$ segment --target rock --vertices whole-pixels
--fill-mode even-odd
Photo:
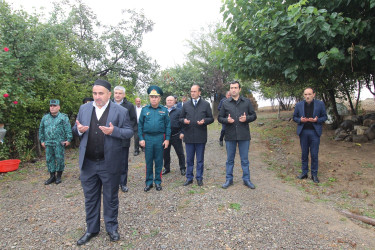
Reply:
[[[337,141],[341,141],[345,139],[348,135],[349,134],[345,131],[342,130],[336,135],[335,140]]]
[[[365,135],[353,135],[353,142],[356,143],[363,143],[368,142],[368,137]]]
[[[340,125],[340,129],[341,128],[346,131],[350,131],[354,129],[354,122],[351,120],[347,120],[343,121]]]
[[[258,126],[261,127],[259,126],[264,126],[265,124],[261,122],[257,123]]]
[[[368,127],[362,126],[354,126],[355,131],[356,129],[356,134],[359,135],[364,135],[366,130],[368,129]]]
[[[375,124],[375,120],[369,119],[365,119],[363,122],[363,126],[365,126],[369,127],[373,124]]]
[[[346,142],[352,142],[353,140],[353,135],[349,135],[343,140]]]
[[[339,128],[335,130],[335,135],[337,136],[342,130],[342,128]]]
[[[375,126],[373,126],[369,128],[364,132],[366,133],[363,133],[367,136],[369,140],[371,140],[375,139]]]
[[[369,113],[371,114],[367,114],[363,116],[363,120],[369,119],[374,120],[375,120],[375,113]]]

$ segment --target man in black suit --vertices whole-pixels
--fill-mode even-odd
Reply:
[[[196,178],[198,186],[203,186],[204,156],[205,147],[207,140],[207,125],[211,124],[214,120],[211,108],[209,103],[201,98],[201,93],[200,86],[194,84],[191,88],[191,100],[184,103],[180,117],[180,122],[184,124],[183,131],[180,135],[181,140],[184,138],[185,144],[187,163],[186,175],[187,181],[182,185],[186,186],[192,184],[194,176],[193,172],[194,166],[194,159],[196,155]]]
[[[130,121],[128,111],[124,108],[110,101],[111,93],[111,85],[107,81],[101,80],[96,80],[93,87],[93,95],[94,101],[81,106],[78,113],[76,123],[73,128],[73,132],[81,137],[81,141],[79,149],[80,178],[85,198],[87,232],[77,241],[77,245],[82,245],[88,242],[92,238],[98,235],[100,228],[100,218],[101,194],[103,193],[104,220],[106,229],[111,241],[118,241],[120,238],[118,231],[118,212],[119,202],[118,195],[120,179],[120,175],[123,168],[124,158],[124,153],[123,139],[130,139],[133,135],[132,125]]]
[[[114,102],[119,105],[120,105],[128,110],[130,121],[132,125],[134,132],[135,133],[137,129],[137,118],[135,109],[133,104],[126,99],[126,91],[124,87],[120,86],[116,86],[114,89]],[[124,139],[123,142],[123,146],[125,150],[124,153],[124,166],[123,170],[121,174],[120,187],[123,193],[124,192],[128,192],[127,182],[128,176],[128,159],[130,143],[131,139]]]

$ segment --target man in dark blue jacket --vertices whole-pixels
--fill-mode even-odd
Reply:
[[[179,164],[181,175],[185,175],[186,173],[185,158],[183,150],[182,139],[181,141],[180,136],[182,125],[179,120],[179,117],[181,113],[181,109],[175,107],[175,98],[172,96],[168,96],[166,99],[166,107],[168,110],[170,119],[171,129],[171,135],[170,142],[168,148],[164,149],[164,168],[163,175],[170,173],[170,164],[171,160],[170,156],[171,144],[174,148],[179,160]]]
[[[207,125],[211,124],[214,120],[211,108],[209,103],[201,98],[201,91],[199,85],[193,85],[191,88],[191,100],[184,103],[180,117],[180,122],[184,124],[183,131],[180,136],[182,140],[184,137],[186,151],[187,165],[186,175],[187,181],[182,185],[187,186],[193,183],[194,174],[193,176],[194,160],[196,155],[196,178],[198,186],[203,186],[204,156],[205,147],[207,140]]]
[[[255,189],[254,185],[250,180],[250,175],[248,155],[251,137],[250,132],[249,123],[255,121],[257,117],[250,100],[240,95],[241,87],[238,81],[230,82],[230,89],[231,97],[224,101],[219,114],[219,122],[226,125],[225,130],[225,137],[227,154],[226,169],[226,182],[221,187],[225,189],[232,185],[233,185],[233,176],[234,160],[238,143],[239,152],[241,160],[241,165],[243,172],[243,184],[249,188]]]
[[[306,88],[304,91],[304,101],[299,102],[296,104],[293,119],[298,125],[297,128],[297,133],[300,137],[300,142],[302,153],[302,173],[296,178],[303,179],[308,178],[308,162],[309,150],[311,155],[311,178],[315,183],[319,183],[318,174],[318,156],[320,140],[320,137],[322,133],[322,124],[327,120],[327,116],[324,103],[322,101],[314,100],[315,94],[312,88]]]

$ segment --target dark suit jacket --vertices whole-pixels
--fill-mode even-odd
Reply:
[[[135,134],[137,130],[137,117],[134,105],[125,98],[123,99],[123,103],[121,103],[121,106],[127,109],[129,115],[130,121],[132,125],[131,125],[134,131]],[[123,140],[123,146],[128,147],[130,147],[130,139],[127,139]],[[115,101],[114,103],[116,104]]]
[[[184,139],[185,143],[207,143],[207,125],[211,124],[214,120],[211,108],[209,103],[201,98],[200,99],[195,107],[192,100],[185,102],[181,111],[180,117],[180,121],[183,125],[183,129]],[[197,121],[204,119],[205,123],[202,125],[197,125]],[[190,124],[184,124],[184,118],[190,120]]]
[[[324,103],[322,101],[313,99],[314,105],[313,118],[318,117],[318,121],[312,124],[318,136],[320,137],[322,133],[322,124],[327,120],[327,116]],[[305,101],[301,101],[296,104],[293,116],[293,120],[298,124],[297,129],[297,134],[300,135],[303,129],[305,123],[301,123],[301,117],[305,117],[305,111],[304,109],[305,105]]]
[[[115,105],[112,103],[109,108],[108,119],[107,117],[106,126],[109,126],[110,121],[114,127],[113,133],[110,135],[105,135],[104,140],[104,150],[105,164],[111,174],[120,173],[123,166],[124,159],[124,150],[122,140],[125,139],[130,139],[133,135],[133,130],[132,125],[130,121],[128,111],[120,105]],[[90,126],[91,117],[93,112],[93,102],[81,105],[79,112],[77,116],[77,120],[84,126]],[[89,130],[81,135],[81,140],[79,148],[79,164],[81,170],[85,157],[86,150],[88,138],[88,134]],[[77,125],[75,124],[72,129],[75,134],[79,136],[78,132]]]

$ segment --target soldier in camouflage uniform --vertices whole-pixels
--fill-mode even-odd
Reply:
[[[46,114],[42,119],[40,124],[39,133],[39,137],[41,144],[46,150],[46,158],[48,170],[50,173],[50,177],[45,183],[46,186],[54,182],[57,184],[61,183],[61,176],[65,166],[64,159],[65,147],[69,145],[72,139],[72,132],[70,124],[67,115],[59,112],[60,108],[60,101],[55,99],[50,100],[50,113]],[[57,172],[57,175],[54,174]]]

